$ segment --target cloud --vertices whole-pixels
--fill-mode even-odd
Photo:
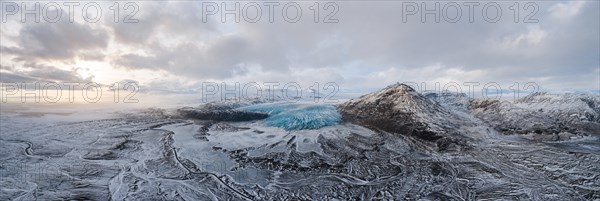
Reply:
[[[64,83],[68,82],[81,83],[85,83],[92,82],[93,77],[83,78],[77,71],[81,69],[65,70],[52,66],[34,63],[26,63],[24,67],[19,69],[27,69],[25,70],[20,70],[15,68],[1,67],[5,72],[0,73],[0,81],[7,83],[19,83],[24,82],[28,83],[35,82],[57,82]]]
[[[71,23],[67,22],[26,24],[22,27],[16,40],[18,47],[10,47],[2,46],[2,50],[3,54],[15,55],[15,61],[21,61],[58,60],[73,60],[81,54],[88,54],[102,50],[107,47],[108,41],[108,34],[104,30],[92,27],[88,25],[75,23]]]
[[[546,31],[538,29],[533,29],[535,30],[531,30],[526,33],[522,33],[517,35],[518,36],[509,37],[505,38],[500,45],[507,49],[520,48],[531,45],[534,46],[541,43],[545,38],[548,34]]]
[[[550,7],[548,10],[551,14],[551,16],[557,18],[561,19],[570,18],[577,15],[582,7],[586,2],[584,1],[571,1],[573,2],[563,3],[558,3]]]
[[[198,78],[227,78],[245,71],[244,66],[245,62],[251,61],[252,52],[246,45],[246,40],[237,36],[225,36],[216,39],[207,45],[200,45],[192,43],[184,43],[172,48],[163,48],[161,45],[155,46],[148,50],[149,55],[131,54],[125,54],[115,59],[115,64],[129,69],[145,69],[164,70],[179,75],[186,75]]]
[[[302,20],[296,23],[285,22],[277,9],[274,23],[264,20],[257,23],[239,22],[220,23],[220,15],[210,16],[208,22],[202,22],[201,3],[184,1],[164,2],[139,2],[138,24],[116,23],[106,20],[94,25],[84,24],[24,24],[12,46],[2,46],[2,54],[14,55],[16,61],[56,62],[76,58],[106,62],[113,68],[141,74],[135,79],[143,83],[138,77],[148,77],[149,82],[161,78],[160,83],[172,82],[176,85],[192,86],[205,80],[252,81],[292,80],[306,83],[334,81],[341,85],[352,87],[380,87],[390,83],[408,81],[496,81],[510,83],[514,82],[539,81],[541,85],[561,87],[556,82],[567,87],[597,88],[600,48],[600,20],[599,2],[591,1],[566,2],[561,1],[537,2],[538,11],[534,16],[539,23],[522,23],[523,12],[519,22],[515,24],[510,8],[514,2],[499,2],[504,12],[501,20],[496,23],[485,22],[481,13],[482,2],[475,10],[475,23],[470,23],[464,7],[462,18],[458,23],[432,22],[422,23],[419,15],[410,16],[406,23],[402,22],[402,2],[364,2],[360,1],[338,2],[339,11],[335,16],[340,23],[314,23],[310,10],[311,2],[299,2],[305,8]],[[2,65],[11,65],[5,60]],[[114,78],[120,80],[127,77]]]
[[[108,22],[115,38],[116,42],[136,46],[145,46],[146,44],[158,42],[183,40],[191,38],[199,39],[204,36],[215,33],[218,31],[215,23],[202,23],[201,4],[197,3],[181,2],[165,2],[136,2],[140,10],[132,17],[138,21],[134,23],[116,23]]]

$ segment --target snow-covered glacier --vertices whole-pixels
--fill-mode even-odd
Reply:
[[[213,103],[173,109],[154,108],[118,113],[99,119],[72,121],[48,121],[42,118],[25,117],[3,110],[0,114],[0,200],[600,200],[600,109],[600,97],[595,95],[537,93],[514,102],[474,99],[462,94],[421,94],[406,85],[397,84],[337,105],[256,101],[251,103]]]

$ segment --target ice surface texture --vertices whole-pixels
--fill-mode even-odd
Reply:
[[[284,128],[286,130],[316,129],[336,124],[341,121],[341,117],[333,105],[314,104],[296,103],[271,103],[267,104],[253,105],[240,108],[240,110],[244,110],[254,112],[264,112],[269,114],[270,116],[265,119],[267,126],[272,126]]]
[[[329,105],[279,103],[275,104],[254,103],[210,104],[178,111],[151,109],[102,120],[55,123],[33,121],[31,117],[0,116],[0,200],[600,200],[600,133],[596,130],[600,121],[600,96],[572,94],[535,94],[513,103],[502,101],[471,99],[461,94],[431,94],[422,96],[405,86],[395,85],[339,106],[350,119],[367,127],[347,122],[321,128],[288,131],[267,125],[309,127],[334,122],[337,115]],[[242,111],[246,113],[270,113],[270,118],[262,120],[250,120],[229,111]],[[467,138],[469,149],[443,143],[462,136]],[[370,119],[386,120],[397,119],[390,127]]]

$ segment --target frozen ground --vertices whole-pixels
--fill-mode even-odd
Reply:
[[[459,119],[470,123],[456,127],[458,133],[468,138],[464,149],[439,151],[427,141],[411,136],[345,122],[338,122],[329,110],[332,106],[316,105],[317,111],[309,109],[309,116],[327,115],[333,121],[309,123],[309,127],[278,127],[281,118],[287,121],[299,117],[298,111],[277,112],[280,118],[232,122],[201,120],[178,115],[174,110],[148,109],[127,113],[116,113],[96,119],[76,121],[47,121],[53,116],[35,117],[6,113],[1,114],[0,159],[0,200],[287,200],[528,200],[600,200],[600,140],[597,133],[566,131],[560,133],[540,134],[528,124],[520,125],[518,120],[506,120],[515,109],[531,108],[543,115],[553,115],[555,111],[566,106],[544,112],[540,108],[553,108],[539,103],[545,96],[527,99],[514,105],[497,105],[488,109],[478,102],[473,103],[459,96],[427,96],[431,101],[445,103],[440,105]],[[504,121],[530,130],[518,134],[499,126],[498,121]],[[588,104],[569,107],[568,111],[579,111],[583,115],[594,112],[593,105]],[[253,106],[253,111],[273,111],[273,105]],[[490,116],[495,109],[505,117],[493,120]],[[580,125],[572,120],[564,121],[565,126]],[[593,116],[590,123],[585,125],[594,127],[597,116]],[[305,122],[307,116],[300,115],[300,122]],[[416,110],[431,112],[427,107]],[[576,108],[590,106],[592,110]]]

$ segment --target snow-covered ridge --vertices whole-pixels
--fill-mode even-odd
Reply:
[[[312,106],[308,107],[296,105],[290,103],[282,104],[282,98],[271,99],[259,98],[247,100],[232,100],[221,102],[212,102],[196,107],[179,108],[178,113],[185,117],[203,120],[226,121],[250,121],[268,118],[266,124],[283,128],[287,130],[314,129],[337,124],[340,115],[344,121],[358,124],[373,129],[413,136],[423,140],[436,142],[442,138],[469,138],[469,134],[465,134],[462,127],[479,126],[488,127],[504,134],[560,134],[583,135],[600,133],[600,95],[594,94],[580,94],[567,93],[563,94],[539,93],[533,93],[514,102],[490,99],[471,99],[466,94],[445,92],[443,93],[429,92],[421,94],[407,85],[401,84],[394,84],[377,91],[337,105],[337,112],[328,110],[328,106]],[[280,110],[293,107],[290,111],[283,112]]]
[[[407,85],[401,84],[395,84],[339,105],[338,109],[344,120],[371,128],[436,142],[440,139],[468,139],[470,134],[462,128],[475,126],[488,127],[504,134],[542,134],[557,135],[556,140],[560,133],[562,136],[600,134],[600,95],[586,94],[561,94],[535,93],[522,98],[514,103],[490,99],[471,99],[466,94],[454,93],[432,93],[420,94]]]
[[[528,133],[545,134],[558,134],[562,133],[581,134],[600,134],[600,96],[588,94],[563,94],[535,93],[517,100],[514,104],[508,101],[488,100],[477,99],[471,101],[469,107],[472,114],[481,119],[496,129],[506,134],[524,134]]]

